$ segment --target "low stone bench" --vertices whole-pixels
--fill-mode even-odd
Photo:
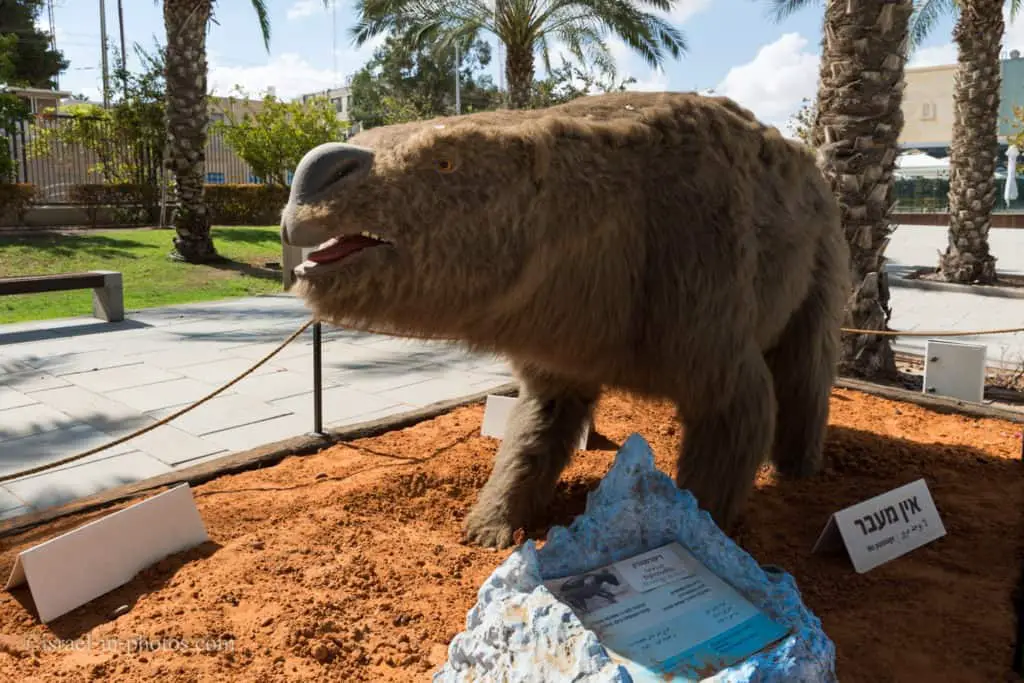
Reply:
[[[29,294],[84,289],[93,289],[93,316],[108,322],[118,322],[124,319],[123,285],[121,273],[116,271],[90,271],[86,272],[35,276],[0,277],[0,296],[7,295]]]

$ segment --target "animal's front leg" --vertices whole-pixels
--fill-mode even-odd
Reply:
[[[503,548],[512,544],[514,532],[520,528],[528,528],[537,521],[550,503],[558,479],[574,451],[582,429],[590,416],[599,391],[580,389],[543,373],[520,368],[521,384],[520,395],[512,410],[492,472],[465,524],[466,539],[487,547]]]

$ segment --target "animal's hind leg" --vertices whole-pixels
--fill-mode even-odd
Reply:
[[[574,451],[583,427],[590,418],[599,390],[579,387],[531,368],[520,368],[521,385],[519,398],[513,408],[489,479],[466,520],[465,533],[467,539],[485,546],[501,548],[511,545],[514,532],[519,528],[527,528],[537,521],[550,502],[558,479]]]
[[[757,471],[769,452],[773,437],[776,407],[771,375],[760,351],[750,349],[736,358],[736,365],[730,368],[728,380],[709,388],[723,392],[715,396],[709,396],[703,406],[686,406],[682,411],[685,427],[682,452],[677,471],[677,484],[691,492],[697,499],[699,506],[708,511],[722,530],[727,530],[737,518],[752,488]]]
[[[779,474],[788,477],[804,477],[816,474],[822,467],[824,442],[828,424],[830,393],[837,370],[840,326],[842,311],[842,289],[831,289],[827,277],[817,279],[810,295],[790,322],[776,346],[765,357],[772,374],[778,406],[772,460]]]

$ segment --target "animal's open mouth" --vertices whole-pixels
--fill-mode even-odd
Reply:
[[[319,245],[317,249],[306,256],[306,260],[299,268],[304,272],[317,268],[337,263],[355,254],[368,248],[391,244],[391,242],[376,234],[366,231],[357,234],[347,235],[330,239]]]

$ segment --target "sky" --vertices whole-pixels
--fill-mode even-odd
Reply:
[[[689,50],[678,59],[669,58],[660,70],[652,70],[620,40],[609,40],[621,77],[632,76],[638,81],[630,88],[646,90],[703,91],[711,89],[751,109],[763,122],[782,126],[816,90],[824,0],[818,0],[779,23],[770,17],[768,0],[678,0],[669,18],[684,34]],[[257,96],[272,85],[279,97],[289,98],[340,84],[368,60],[377,41],[356,48],[349,33],[356,20],[352,0],[337,0],[336,11],[324,10],[323,0],[268,0],[272,29],[270,51],[265,49],[250,0],[220,0],[215,5],[216,24],[211,27],[207,40],[211,91],[227,96],[236,85]],[[60,80],[61,88],[99,101],[101,81],[100,0],[55,0],[55,24],[58,47],[72,63]],[[135,62],[131,46],[136,41],[149,49],[156,39],[165,43],[161,2],[152,0],[124,0],[124,22],[130,68]],[[953,21],[949,17],[936,26],[930,38],[911,56],[909,67],[955,63],[956,51],[951,41]],[[111,47],[119,44],[117,0],[105,0],[108,34]],[[1003,50],[1024,49],[1024,19],[1006,29]],[[38,23],[45,29],[49,26],[44,12]],[[492,72],[498,83],[498,65],[494,59]]]

